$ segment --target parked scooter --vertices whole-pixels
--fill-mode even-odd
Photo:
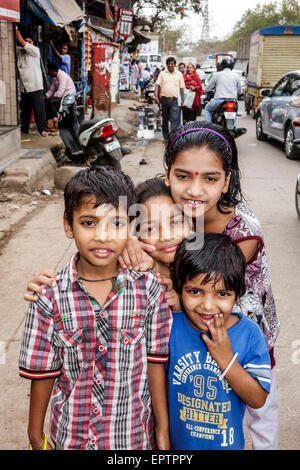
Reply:
[[[213,113],[212,122],[222,126],[231,134],[233,138],[236,138],[247,133],[247,128],[236,128],[236,120],[238,109],[238,101],[234,99],[225,99],[218,107]],[[212,99],[214,95],[214,91],[209,91],[206,96],[205,101],[205,105]]]
[[[154,103],[155,95],[155,88],[154,79],[152,78],[150,78],[145,87],[145,98],[149,105]]]
[[[120,169],[120,161],[123,156],[120,144],[115,134],[118,129],[116,123],[112,118],[83,120],[83,106],[78,104],[79,97],[83,92],[74,94],[70,94],[63,97],[61,101],[58,113],[58,127],[60,135],[65,145],[68,158],[74,162],[89,165],[109,165]]]

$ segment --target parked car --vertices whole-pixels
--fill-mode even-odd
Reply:
[[[256,117],[256,135],[258,140],[266,140],[270,137],[284,143],[284,148],[287,159],[300,159],[300,70],[296,70],[285,74],[277,83],[272,90],[262,90],[262,94],[264,98],[259,105]]]

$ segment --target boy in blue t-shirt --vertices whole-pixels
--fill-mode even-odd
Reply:
[[[184,240],[178,247],[172,269],[173,287],[180,297],[183,312],[173,313],[173,324],[169,346],[170,352],[168,371],[170,432],[172,449],[193,450],[236,450],[244,448],[243,421],[246,404],[254,408],[263,407],[270,388],[270,361],[266,341],[257,324],[242,314],[235,314],[232,310],[235,303],[244,293],[245,259],[240,249],[226,234],[205,234],[202,250],[193,250],[188,239]]]

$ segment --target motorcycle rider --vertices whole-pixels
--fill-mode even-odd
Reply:
[[[232,71],[234,65],[234,61],[231,57],[227,57],[222,60],[221,65],[221,71],[215,73],[209,82],[205,90],[205,94],[206,93],[215,89],[215,93],[213,98],[208,102],[205,108],[204,119],[207,121],[212,122],[213,113],[225,99],[232,99],[237,100],[238,96],[241,92],[241,85],[239,76]]]

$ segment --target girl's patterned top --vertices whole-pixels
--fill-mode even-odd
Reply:
[[[262,230],[259,221],[250,209],[245,204],[241,203],[235,207],[235,214],[223,232],[228,235],[237,243],[256,238],[259,242],[259,246],[254,256],[247,263],[245,280],[246,284],[246,293],[240,300],[238,304],[234,307],[234,311],[239,311],[253,319],[259,325],[266,337],[269,350],[273,348],[279,332],[279,322],[276,313],[275,303],[271,287],[270,273],[265,248]]]

